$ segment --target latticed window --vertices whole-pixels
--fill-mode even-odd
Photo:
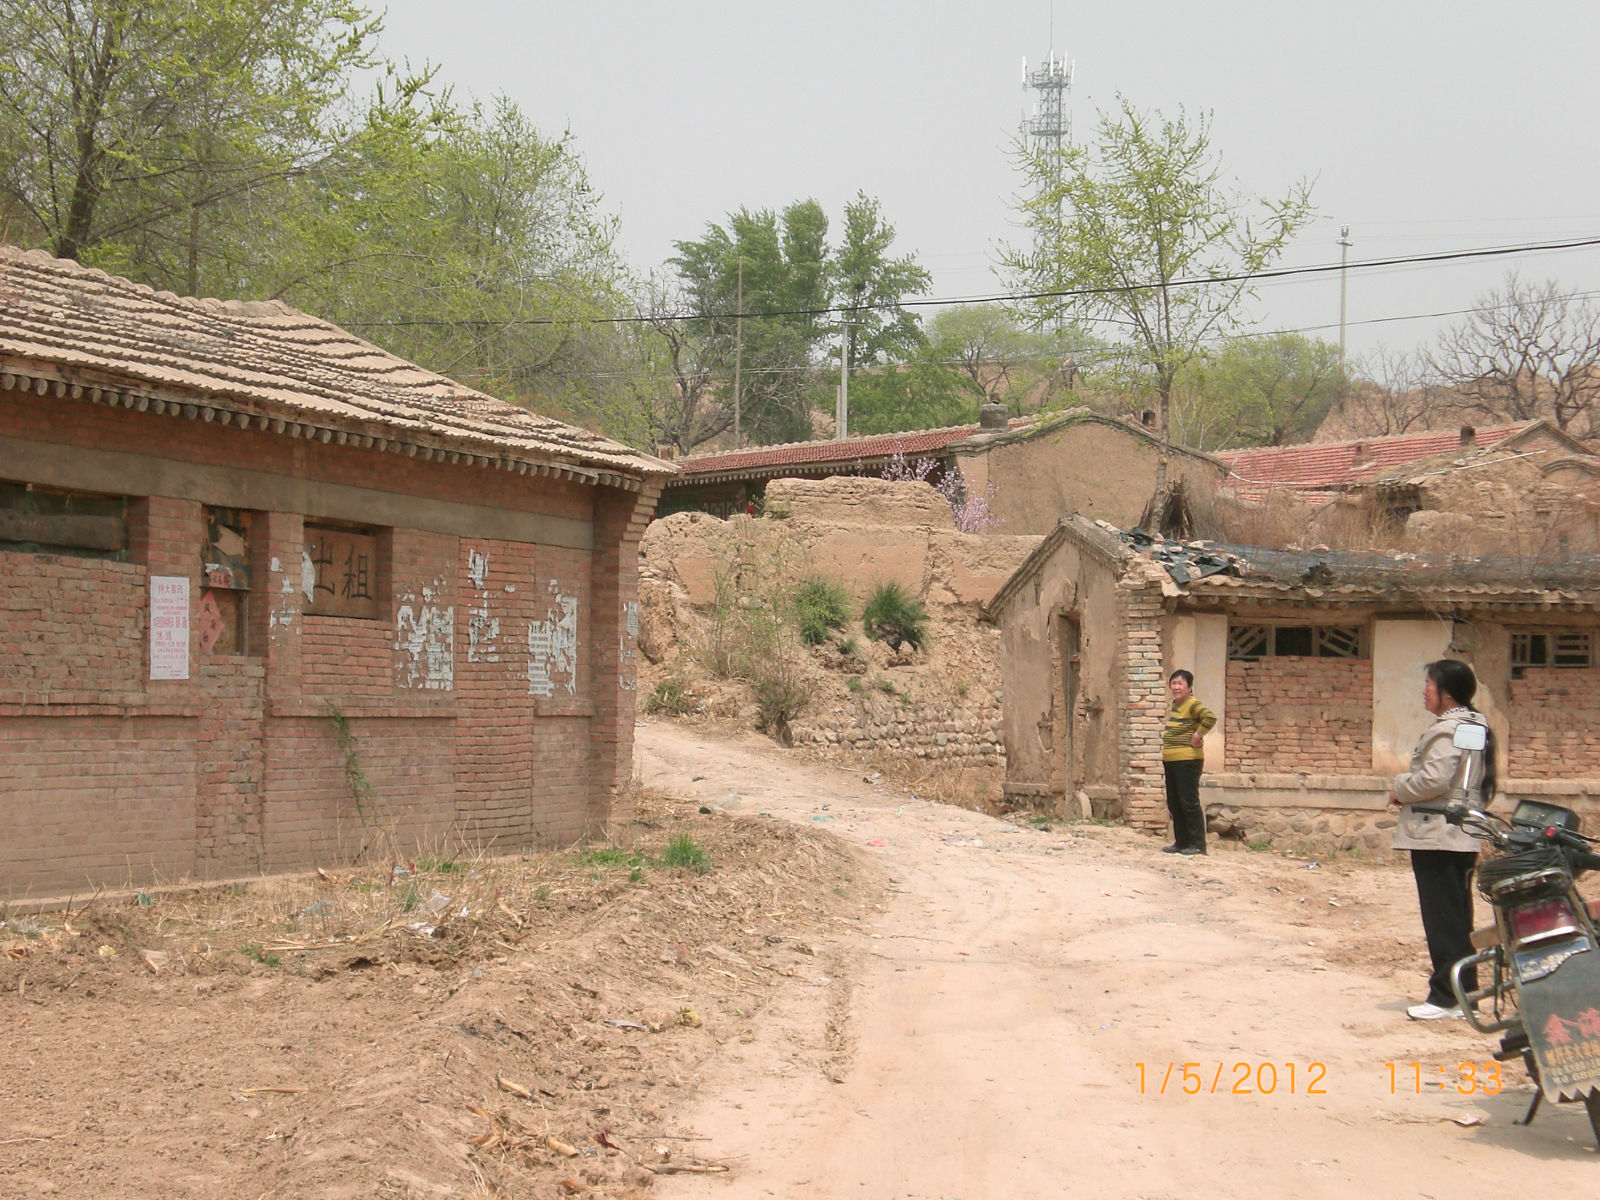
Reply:
[[[1230,661],[1254,661],[1262,658],[1290,656],[1305,657],[1366,658],[1362,626],[1262,624],[1254,625],[1230,625],[1228,636],[1228,657]]]
[[[1583,668],[1595,666],[1596,634],[1591,630],[1555,630],[1531,631],[1514,631],[1511,635],[1511,664],[1513,678],[1521,678],[1528,667],[1550,667]]]

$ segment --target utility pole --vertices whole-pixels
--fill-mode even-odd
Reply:
[[[1345,370],[1346,345],[1346,325],[1347,263],[1348,251],[1352,244],[1349,237],[1350,229],[1348,225],[1341,226],[1339,243],[1341,251],[1340,292],[1340,315],[1339,362],[1341,373]]]
[[[742,354],[742,280],[743,260],[741,255],[738,262],[738,276],[736,306],[736,346],[735,369],[733,388],[734,436],[735,449],[742,445],[741,426],[741,376]]]
[[[841,378],[836,411],[836,437],[842,439],[847,436],[848,420],[848,393],[850,362],[850,321],[844,310],[841,310]]]

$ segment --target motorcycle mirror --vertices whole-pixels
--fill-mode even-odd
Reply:
[[[1457,749],[1482,751],[1486,745],[1486,726],[1473,722],[1463,721],[1454,728],[1453,744]]]

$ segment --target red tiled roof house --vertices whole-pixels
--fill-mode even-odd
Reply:
[[[229,876],[430,845],[512,845],[574,838],[622,815],[631,765],[636,544],[672,466],[453,383],[282,304],[181,299],[39,254],[0,247],[0,842],[0,898],[185,878]]]

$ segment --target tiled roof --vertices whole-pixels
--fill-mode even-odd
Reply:
[[[940,429],[820,441],[792,443],[706,455],[680,460],[681,475],[675,483],[703,482],[706,476],[740,473],[760,474],[788,469],[894,457],[897,452],[911,459],[940,449],[980,432],[977,423]]]
[[[674,467],[607,438],[488,396],[399,358],[337,327],[278,302],[240,302],[178,297],[35,251],[0,245],[0,372],[72,386],[74,395],[169,399],[214,406],[227,419],[282,431],[285,421],[308,431],[361,436],[364,444],[400,444],[480,456],[499,465],[515,463],[557,468],[562,475],[636,487],[638,477],[672,475]]]
[[[1223,484],[1242,493],[1258,495],[1273,487],[1287,487],[1299,490],[1337,491],[1377,477],[1387,470],[1460,449],[1460,434],[1453,429],[1338,442],[1217,451],[1213,455],[1228,464],[1231,472]],[[1480,449],[1489,448],[1529,428],[1530,422],[1476,429],[1474,445]]]

